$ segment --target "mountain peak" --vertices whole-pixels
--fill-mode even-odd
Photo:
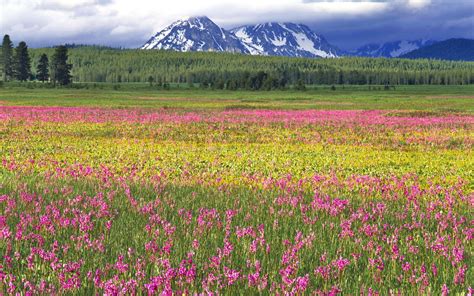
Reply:
[[[213,22],[206,16],[191,16],[193,17],[189,17],[188,20],[192,21],[193,20],[197,20],[207,22]]]
[[[340,55],[340,51],[335,47],[329,44],[322,36],[318,35],[306,26],[301,24],[272,22],[240,27],[230,31],[222,29],[206,16],[195,16],[174,23],[159,32],[143,45],[141,49],[159,49],[181,51],[222,51],[258,55],[286,56],[297,57],[336,57]]]
[[[156,34],[145,43],[141,48],[144,49],[157,49],[181,51],[222,51],[242,53],[249,53],[246,49],[234,35],[220,27],[207,17],[202,16],[192,17],[182,20],[177,21]]]
[[[182,21],[183,23],[187,23],[191,25],[192,26],[198,27],[203,29],[208,26],[217,26],[214,22],[207,17],[205,16],[192,16],[194,17],[190,17]]]
[[[365,45],[353,51],[342,51],[332,45],[321,35],[315,33],[307,25],[288,22],[269,22],[238,27],[229,31],[220,27],[206,16],[194,16],[176,21],[151,37],[141,48],[146,49],[152,49],[171,50],[184,52],[189,51],[206,51],[227,52],[257,55],[320,58],[331,58],[343,56],[358,56],[365,57],[408,58],[422,56],[437,58],[456,59],[466,58],[472,60],[472,40],[460,39],[453,39],[445,44],[441,44],[426,51],[417,51],[434,45],[440,42],[427,39],[409,40],[401,40],[377,44],[373,43]],[[464,54],[456,53],[444,54],[436,53],[441,49],[449,50],[455,47]],[[413,55],[407,54],[416,51]],[[466,55],[463,50],[467,50]]]
[[[251,53],[257,55],[270,55],[283,56],[306,57],[337,57],[340,51],[335,47],[331,45],[321,36],[316,34],[308,27],[302,24],[269,22],[260,24],[239,27],[231,30],[244,44]]]

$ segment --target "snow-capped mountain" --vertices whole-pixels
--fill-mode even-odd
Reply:
[[[258,55],[268,55],[298,57],[336,57],[340,55],[340,51],[335,47],[329,44],[324,38],[311,31],[307,26],[290,23],[269,23],[240,27],[230,31],[221,28],[206,17],[193,17],[188,19],[177,21],[156,34],[143,45],[141,49],[158,49],[180,51],[184,52],[191,51],[210,51],[229,52]]]
[[[337,57],[339,54],[339,50],[330,44],[321,36],[316,34],[305,25],[290,23],[266,23],[249,26],[245,26],[233,29],[231,32],[240,39],[251,54],[256,55],[288,56],[295,57]]]
[[[349,54],[353,55],[365,57],[391,57],[393,58],[401,56],[407,53],[420,48],[434,44],[437,41],[429,40],[420,40],[408,41],[404,40],[402,41],[398,41],[390,42],[382,44],[369,44],[361,47],[354,51]]]
[[[181,51],[185,52],[190,51],[212,51],[242,53],[250,53],[239,39],[229,32],[219,27],[207,17],[193,17],[185,20],[180,20],[172,24],[156,34],[140,48],[145,49],[157,49]]]

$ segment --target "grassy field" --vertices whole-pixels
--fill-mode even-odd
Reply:
[[[153,90],[142,83],[114,90],[112,85],[101,85],[102,89],[35,89],[6,85],[0,91],[0,294],[103,294],[108,295],[153,294],[296,295],[400,295],[468,295],[472,292],[473,274],[474,99],[472,86],[444,87],[398,87],[393,90],[368,90],[367,86],[331,89],[323,85],[306,91],[236,92],[189,89]]]
[[[176,85],[170,90],[159,90],[151,88],[146,84],[122,84],[118,90],[114,90],[112,84],[97,84],[95,90],[90,83],[90,89],[31,89],[24,87],[6,87],[0,88],[0,104],[6,105],[53,106],[86,106],[119,108],[126,107],[155,108],[164,108],[208,109],[212,108],[223,109],[320,109],[347,110],[414,110],[474,112],[474,86],[398,86],[394,89],[385,91],[382,86],[363,86],[337,86],[336,91],[331,90],[330,86],[309,86],[307,91],[225,91],[193,89],[184,88],[176,89]]]

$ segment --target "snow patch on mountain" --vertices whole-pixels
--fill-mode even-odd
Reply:
[[[271,41],[273,45],[278,46],[283,46],[287,44],[287,38],[282,38],[281,37],[274,39],[270,39],[270,41]]]
[[[281,56],[304,57],[323,57],[325,58],[338,56],[339,50],[330,44],[322,37],[311,31],[307,26],[291,23],[267,23],[240,27],[231,30],[245,45],[253,55],[272,55]]]
[[[398,46],[398,49],[391,51],[390,54],[391,57],[397,57],[409,52],[418,49],[420,46],[418,44],[414,43],[404,40],[405,41],[401,41]]]
[[[248,35],[244,28],[241,28],[235,31],[232,31],[236,37],[240,39],[242,43],[250,53],[252,55],[264,55],[264,51],[263,47],[256,45],[252,43],[252,39],[250,35]]]
[[[417,49],[434,44],[437,41],[429,40],[425,40],[419,39],[421,40],[405,41],[407,40],[399,41],[389,42],[382,44],[370,44],[363,46],[352,52],[348,55],[352,55],[366,57],[384,57],[395,58]]]
[[[222,51],[240,53],[250,53],[249,51],[236,36],[218,26],[207,17],[194,17],[177,21],[159,32],[140,48],[145,49],[156,49],[182,51]]]
[[[341,55],[341,51],[331,45],[321,36],[316,34],[305,25],[290,23],[267,23],[240,27],[227,32],[218,26],[207,17],[194,17],[177,21],[156,34],[140,48],[145,49],[156,49],[182,51],[208,51],[231,52],[256,55],[264,55],[298,57],[312,57],[333,58]]]

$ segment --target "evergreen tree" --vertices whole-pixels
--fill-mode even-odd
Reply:
[[[56,49],[54,54],[52,58],[51,67],[51,77],[54,84],[57,82],[61,85],[69,85],[72,81],[72,77],[70,73],[72,68],[72,64],[68,64],[68,50],[66,46],[58,46]]]
[[[153,76],[150,75],[148,78],[148,82],[151,88],[153,85],[154,80]]]
[[[2,46],[2,57],[1,61],[2,69],[3,81],[7,81],[13,77],[14,73],[14,68],[13,49],[13,45],[10,39],[9,35],[5,35],[3,39]]]
[[[28,49],[28,47],[24,41],[23,41],[18,44],[18,45],[15,50],[15,64],[16,68],[15,75],[16,79],[20,81],[25,81],[30,79],[31,75],[31,60],[29,56]]]
[[[304,83],[303,79],[298,79],[295,86],[293,87],[297,90],[303,91],[306,90],[305,81]]]
[[[215,53],[196,52],[142,51],[83,46],[69,49],[69,63],[74,64],[74,81],[83,82],[148,82],[149,75],[155,78],[153,86],[162,86],[164,80],[175,85],[179,83],[192,83],[206,87],[219,85],[219,81],[225,81],[225,88],[238,90],[251,89],[286,88],[295,86],[300,78],[307,85],[321,84],[330,86],[335,85],[365,84],[380,86],[383,90],[384,85],[447,84],[454,85],[474,83],[474,63],[432,60],[385,59],[358,58],[322,59],[296,59],[285,57],[262,57]],[[50,66],[55,48],[29,49],[35,69],[41,54],[46,53],[50,59]],[[275,87],[272,77],[278,79],[279,86]]]
[[[49,60],[47,55],[43,53],[40,57],[37,68],[37,79],[43,82],[48,81],[49,77]]]

